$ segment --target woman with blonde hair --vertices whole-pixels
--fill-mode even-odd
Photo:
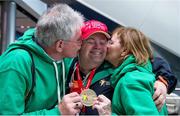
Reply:
[[[112,38],[109,42],[108,46],[108,50],[106,58],[115,68],[115,70],[111,78],[111,83],[114,88],[114,92],[112,102],[112,112],[117,114],[120,115],[137,115],[141,114],[146,115],[144,114],[159,115],[157,114],[166,115],[168,113],[165,104],[159,112],[158,109],[157,109],[152,97],[154,92],[154,88],[155,76],[152,72],[152,66],[150,60],[153,56],[153,54],[149,40],[142,32],[136,29],[128,27],[118,27],[113,33]]]

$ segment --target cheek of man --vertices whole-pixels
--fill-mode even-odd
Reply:
[[[79,53],[79,49],[80,51],[81,46],[77,45],[73,45],[69,46],[69,48],[67,50],[69,57],[76,57]]]

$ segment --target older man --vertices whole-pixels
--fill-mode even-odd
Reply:
[[[8,49],[0,58],[0,115],[5,114],[16,114],[43,115],[47,114],[48,115],[52,114],[56,115],[63,114],[61,115],[68,114],[73,115],[78,114],[80,110],[76,108],[76,104],[81,102],[81,97],[76,93],[72,93],[65,96],[65,73],[64,69],[65,65],[62,59],[66,57],[75,57],[78,53],[81,46],[81,42],[80,38],[81,34],[81,30],[80,29],[83,23],[83,16],[71,8],[67,5],[63,4],[57,4],[51,8],[46,11],[40,18],[36,26],[36,33],[34,33],[34,29],[29,30],[20,38],[18,42],[11,44]]]

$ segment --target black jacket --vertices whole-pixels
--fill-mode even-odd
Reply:
[[[170,94],[175,88],[177,83],[177,79],[171,70],[169,65],[166,60],[161,57],[154,57],[152,61],[153,71],[156,75],[156,77],[157,79],[159,75],[163,76],[164,78],[168,83],[168,94]]]

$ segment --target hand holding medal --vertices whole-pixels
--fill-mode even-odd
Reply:
[[[93,108],[97,109],[100,116],[101,115],[111,115],[111,102],[108,98],[103,95],[99,95],[96,99],[93,104]]]
[[[58,106],[61,112],[61,115],[75,115],[80,113],[80,109],[82,108],[81,97],[78,93],[74,92],[67,94],[64,96],[63,97],[60,104],[58,104]]]

